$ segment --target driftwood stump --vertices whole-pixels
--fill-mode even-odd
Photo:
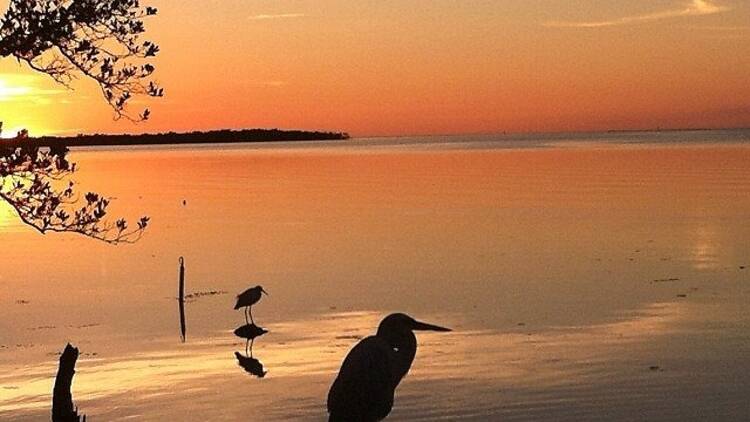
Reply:
[[[86,415],[80,417],[73,403],[71,388],[72,380],[75,373],[75,365],[79,354],[79,350],[68,343],[60,357],[60,363],[53,390],[52,413],[52,422],[86,422]]]

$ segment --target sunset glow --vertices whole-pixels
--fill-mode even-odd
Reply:
[[[139,126],[125,120],[116,121],[93,81],[78,79],[72,92],[11,59],[0,60],[0,116],[7,129],[27,127],[35,134],[93,132],[145,132],[224,128],[273,127],[348,131],[355,136],[403,134],[597,130],[681,127],[750,127],[750,86],[746,79],[750,64],[750,4],[738,0],[574,1],[511,0],[502,2],[394,1],[251,1],[233,0],[216,3],[169,0],[152,0],[160,14],[147,21],[147,36],[160,44],[156,78],[167,90],[164,99],[130,104],[135,112],[148,105],[154,113],[152,120]],[[0,0],[2,10],[8,0]]]
[[[0,101],[9,101],[15,97],[22,97],[27,95],[31,91],[29,87],[19,86],[9,86],[6,80],[0,79]]]
[[[750,321],[750,223],[750,0],[0,0],[0,95],[0,287],[0,421],[276,421],[569,420],[646,421],[745,420],[748,414]]]

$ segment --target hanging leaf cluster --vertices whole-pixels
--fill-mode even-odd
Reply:
[[[131,243],[140,239],[149,222],[149,217],[141,217],[132,228],[125,219],[117,219],[114,223],[107,219],[110,199],[91,192],[81,195],[75,191],[75,184],[66,178],[76,171],[76,165],[67,161],[68,148],[63,146],[40,148],[24,141],[26,132],[22,131],[17,138],[8,144],[13,146],[0,146],[0,197],[15,209],[22,221],[43,234],[49,232],[71,232],[81,234],[110,243]]]
[[[144,19],[157,14],[157,9],[149,6],[141,6],[139,0],[11,0],[9,8],[0,21],[0,57],[13,57],[28,64],[32,69],[47,74],[60,84],[70,87],[73,80],[82,75],[97,82],[105,99],[114,110],[116,119],[123,117],[133,120],[147,120],[150,114],[147,108],[135,117],[127,112],[126,106],[133,97],[139,95],[162,97],[165,91],[151,78],[156,68],[148,61],[157,55],[159,48],[157,44],[140,38],[145,30]]]

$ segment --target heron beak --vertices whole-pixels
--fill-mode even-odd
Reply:
[[[414,325],[412,326],[412,330],[424,330],[444,332],[448,332],[452,331],[451,329],[418,321],[415,321]]]

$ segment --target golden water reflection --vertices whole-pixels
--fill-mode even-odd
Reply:
[[[652,304],[613,323],[578,327],[563,327],[542,331],[521,327],[510,332],[487,330],[458,330],[448,334],[420,334],[418,354],[405,386],[411,381],[469,379],[499,388],[504,385],[542,387],[562,383],[595,383],[602,375],[601,359],[636,353],[640,344],[654,341],[673,330],[684,314],[684,305],[680,303]],[[234,342],[230,332],[224,332],[218,339],[195,341],[165,350],[104,359],[88,358],[79,363],[73,389],[78,405],[93,417],[97,402],[110,402],[109,397],[118,397],[117,407],[138,407],[141,399],[168,395],[172,406],[179,402],[188,404],[199,391],[215,388],[224,383],[253,383],[240,372],[230,351],[243,342]],[[325,389],[307,390],[308,379],[332,380],[344,355],[359,339],[372,334],[383,314],[373,312],[347,312],[309,320],[274,324],[272,333],[280,333],[285,340],[272,342],[270,336],[260,348],[269,378],[293,391],[324,397]],[[51,357],[49,363],[29,369],[4,368],[0,383],[14,387],[0,389],[0,414],[46,409],[51,401],[50,392],[56,368]],[[460,315],[448,316],[450,325],[462,326]],[[438,320],[439,315],[432,315],[429,320]]]
[[[693,242],[690,252],[690,259],[694,268],[700,270],[717,269],[720,265],[720,260],[721,254],[720,247],[719,230],[716,226],[703,225],[697,226],[692,234]]]
[[[73,235],[41,235],[8,219],[0,233],[4,256],[0,275],[0,419],[34,420],[46,416],[58,352],[68,340],[83,350],[74,385],[75,402],[95,420],[180,420],[188,408],[192,420],[235,419],[262,403],[264,420],[323,419],[325,394],[345,354],[358,339],[372,333],[383,315],[396,310],[458,330],[452,334],[419,335],[421,345],[411,374],[400,387],[393,419],[439,420],[506,415],[515,409],[517,420],[550,420],[549,406],[567,404],[572,413],[589,404],[593,421],[628,405],[672,410],[671,419],[697,408],[716,410],[749,388],[731,376],[748,366],[735,356],[747,350],[747,272],[750,202],[750,148],[738,145],[703,148],[566,148],[452,151],[421,146],[375,149],[316,145],[308,147],[246,147],[74,151],[70,156],[82,169],[75,175],[81,187],[113,196],[112,215],[151,216],[153,225],[138,244],[114,248]],[[234,294],[260,282],[274,294],[256,309],[271,332],[255,348],[269,374],[261,380],[246,376],[231,353],[246,346],[228,331],[244,318],[232,308]],[[187,292],[226,291],[188,304],[189,342],[179,345],[175,300],[177,257],[187,257]]]

